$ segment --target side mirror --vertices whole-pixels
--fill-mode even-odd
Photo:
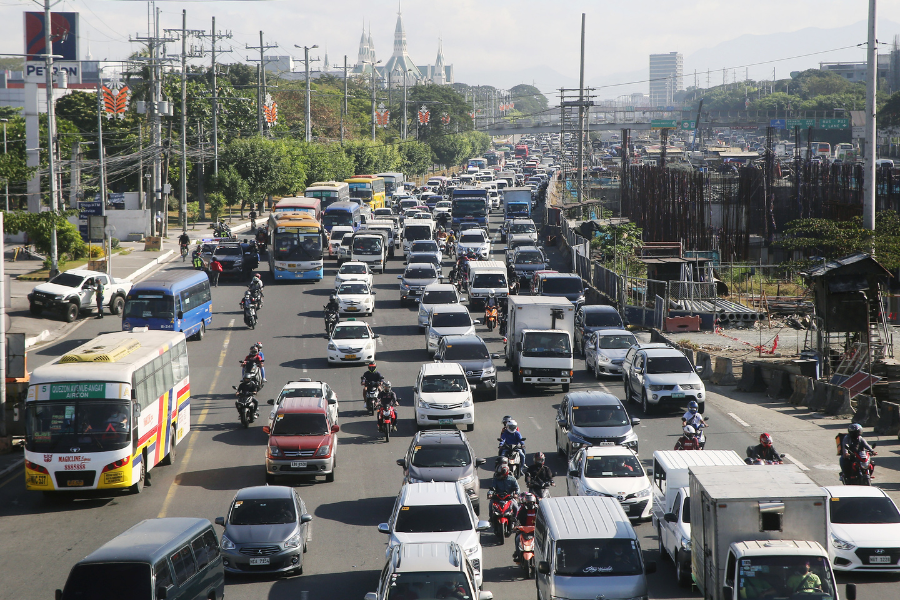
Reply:
[[[273,405],[275,404],[275,400],[273,399],[269,399],[267,402],[268,405]]]
[[[398,279],[402,279],[402,275],[398,275],[397,278]]]
[[[520,342],[516,342],[515,347],[517,352],[521,352],[522,350],[522,343]]]
[[[364,599],[365,600],[377,600],[377,596],[376,592],[369,592],[365,594]]]
[[[675,513],[665,513],[664,516],[664,520],[667,522],[672,523],[676,523],[677,521],[677,517],[673,514]]]
[[[502,356],[498,353],[493,353],[490,355],[492,359],[498,359]]]
[[[262,429],[264,433],[268,435],[270,432],[270,428],[267,426],[263,426]]]
[[[701,365],[702,366],[696,366],[695,368],[695,372],[698,374],[702,373],[704,369],[705,368]]]
[[[479,591],[478,594],[478,600],[493,600],[493,596],[492,592],[488,591]]]
[[[380,334],[375,333],[373,337],[375,338],[373,339],[377,339],[380,338]]]
[[[390,534],[390,528],[388,524],[389,523],[380,523],[377,527],[378,531],[381,533],[386,534]]]
[[[480,319],[475,319],[474,318],[473,323],[477,325],[481,325],[482,324],[482,320]]]
[[[225,521],[224,517],[216,517],[214,521],[215,524],[224,527],[225,525]]]
[[[476,531],[487,531],[491,529],[491,525],[489,521],[481,520],[477,522]]]
[[[731,600],[734,596],[733,586],[725,585],[722,589],[722,596],[723,600]]]
[[[856,584],[852,583],[848,583],[846,586],[845,596],[847,600],[856,600],[857,594]]]
[[[339,425],[336,424],[332,426],[330,432],[332,433],[336,433],[340,431],[340,429]]]
[[[55,600],[62,600],[62,590],[60,589],[56,589],[55,592]]]
[[[312,515],[308,514],[301,514],[300,518],[300,522],[303,523],[308,523],[312,521],[313,519]]]
[[[396,464],[401,467],[406,468],[407,464],[406,459],[402,458],[396,460]]]
[[[486,459],[482,458],[476,458],[475,463],[476,466],[481,466],[485,464],[486,463]]]
[[[156,592],[156,596],[157,600],[165,600],[167,597],[167,588],[163,586],[158,586]]]
[[[176,315],[178,319],[183,319],[184,317],[183,311],[179,310]]]
[[[642,419],[634,417],[632,419],[631,417],[631,422],[632,426],[636,426],[640,425]]]
[[[539,561],[537,567],[537,571],[541,574],[546,575],[550,573],[550,567],[549,562],[545,561]]]
[[[568,475],[572,477],[576,477],[576,479],[579,475],[579,471],[577,470],[571,470],[571,468],[568,472]]]

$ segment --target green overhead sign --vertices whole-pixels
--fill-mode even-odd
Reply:
[[[674,129],[676,126],[677,120],[665,120],[655,119],[651,121],[651,129]]]
[[[816,126],[816,120],[813,118],[805,118],[801,119],[786,119],[786,126],[788,129],[792,129],[795,127],[799,127],[803,129]]]
[[[681,122],[681,129],[684,130],[692,130],[696,128],[696,121],[694,120],[685,120]]]
[[[830,119],[819,119],[819,129],[846,129],[850,127],[850,123],[849,119],[845,118],[834,118]]]

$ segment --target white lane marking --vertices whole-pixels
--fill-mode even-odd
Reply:
[[[383,344],[383,338],[379,337],[377,341],[379,346],[382,346]]]
[[[302,371],[303,373],[307,373],[307,366],[306,364],[302,364],[301,367],[302,367]]]
[[[809,468],[789,454],[784,454],[784,458],[788,460],[797,466],[801,471],[806,471],[810,470]]]
[[[734,413],[728,413],[729,416],[733,418],[736,422],[745,427],[750,427],[750,425],[744,421]]]
[[[536,419],[532,416],[529,416],[529,418],[533,423],[535,427],[539,430],[543,429],[542,428],[538,423]]]

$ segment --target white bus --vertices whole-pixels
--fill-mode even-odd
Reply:
[[[104,334],[33,371],[26,400],[25,489],[48,492],[94,489],[130,488],[135,493],[141,493],[149,470],[159,463],[173,464],[177,445],[190,432],[190,386],[187,348],[184,334],[179,332],[151,331],[138,327],[133,331]]]
[[[320,211],[324,212],[328,206],[336,202],[350,201],[350,191],[349,184],[345,182],[329,181],[324,182],[315,182],[308,186],[303,193],[305,197],[312,198],[318,198],[321,202]]]

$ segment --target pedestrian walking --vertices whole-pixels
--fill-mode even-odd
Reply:
[[[215,288],[218,286],[219,277],[223,270],[223,266],[219,260],[214,257],[210,264],[210,270],[212,282]]]
[[[103,284],[99,277],[95,279],[95,283],[94,287],[95,297],[98,313],[98,317],[97,318],[101,319],[104,317],[103,310],[103,302],[104,298],[103,293],[104,293]]]

